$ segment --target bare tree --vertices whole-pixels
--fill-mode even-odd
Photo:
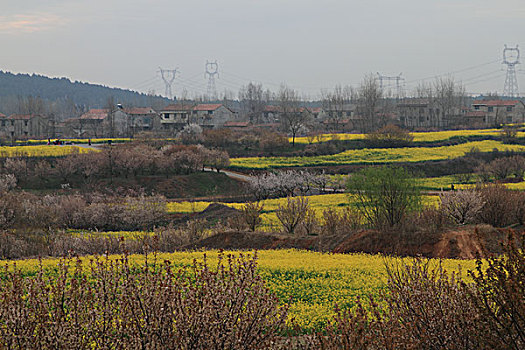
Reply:
[[[362,130],[366,132],[374,130],[379,126],[377,118],[376,111],[382,98],[382,92],[378,82],[376,76],[372,74],[367,74],[363,80],[357,92],[358,101],[358,108],[362,118]]]
[[[300,107],[301,99],[295,90],[284,85],[282,85],[278,94],[277,99],[278,100],[281,123],[286,130],[292,134],[292,145],[295,146],[295,138],[300,129],[306,125],[309,119],[309,115],[306,109]]]
[[[437,78],[434,84],[434,94],[433,101],[439,108],[439,112],[437,113],[438,123],[436,126],[440,127],[448,125],[446,121],[459,114],[459,110],[465,104],[465,88],[462,84],[455,81],[453,77],[448,77],[444,78]]]
[[[353,90],[350,86],[346,86],[336,85],[333,91],[334,92],[322,93],[322,104],[323,108],[328,115],[328,119],[333,127],[333,131],[338,131],[341,124],[348,111],[352,96],[354,94]]]
[[[241,103],[242,108],[245,114],[251,122],[260,123],[263,111],[267,101],[264,98],[264,94],[263,89],[261,84],[256,84],[251,82],[247,85],[242,87],[239,93],[239,99]]]
[[[115,119],[114,121],[115,113],[117,108],[115,104],[113,96],[109,96],[106,102],[107,115],[109,124],[109,135],[112,139],[113,138],[115,137]]]

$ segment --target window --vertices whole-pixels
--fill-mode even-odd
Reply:
[[[494,107],[490,106],[489,108],[488,106],[488,112],[493,112],[494,111]]]
[[[513,121],[513,120],[512,116],[507,116],[507,121],[505,122],[510,123],[514,122]]]
[[[28,121],[24,121],[24,126],[28,126]]]
[[[208,111],[208,115],[212,115],[213,111],[209,110],[211,111]]]
[[[513,108],[512,106],[508,106],[507,108],[507,112],[512,112]]]
[[[5,120],[2,120],[1,125],[1,126],[5,126],[6,124]]]
[[[167,113],[164,114],[164,119],[169,119],[169,114]]]
[[[480,108],[480,106],[479,105],[475,105],[474,108],[475,110],[479,110]]]

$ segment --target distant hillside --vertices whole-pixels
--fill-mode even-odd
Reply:
[[[149,96],[145,94],[117,88],[112,88],[104,86],[80,82],[77,81],[73,82],[66,78],[50,78],[45,76],[33,74],[14,74],[7,72],[0,71],[0,111],[12,113],[16,103],[16,99],[29,96],[38,97],[45,101],[50,102],[62,101],[67,100],[78,106],[97,108],[103,108],[107,103],[108,97],[112,96],[116,103],[121,103],[128,106],[143,106],[166,105],[171,101],[160,96]]]

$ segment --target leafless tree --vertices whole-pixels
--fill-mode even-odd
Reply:
[[[279,108],[281,122],[283,126],[292,136],[292,145],[295,146],[295,138],[300,129],[304,127],[309,120],[309,113],[303,108],[301,108],[301,99],[295,90],[284,85],[282,85],[277,97]]]
[[[459,111],[465,102],[465,88],[462,84],[455,81],[453,77],[447,77],[445,78],[437,78],[434,83],[434,92],[433,101],[438,107],[440,112],[436,113],[441,122],[435,125],[439,127],[446,125],[446,120],[449,120],[455,116],[459,115]]]
[[[336,85],[333,92],[322,92],[322,105],[325,112],[326,112],[331,125],[333,125],[333,131],[339,131],[339,128],[342,123],[343,119],[347,116],[348,108],[351,102],[352,97],[354,94],[352,87],[346,86]]]
[[[362,118],[362,130],[366,132],[374,130],[379,126],[378,123],[376,112],[382,98],[382,92],[378,82],[376,76],[372,74],[366,75],[358,89],[357,94],[358,111]]]
[[[261,119],[263,111],[267,101],[264,98],[264,94],[262,86],[263,85],[250,82],[248,85],[241,87],[239,94],[239,99],[241,103],[242,108],[245,114],[251,122],[257,123],[261,123]]]

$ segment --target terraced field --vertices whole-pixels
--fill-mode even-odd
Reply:
[[[414,137],[414,141],[419,142],[430,142],[445,141],[454,137],[488,136],[501,136],[501,129],[478,129],[476,130],[455,130],[432,132],[414,132],[410,134]],[[315,137],[295,137],[295,143],[304,144],[324,142],[336,140],[344,141],[365,139],[366,134],[335,134],[322,134]],[[517,137],[525,137],[525,132],[518,132]],[[288,139],[292,142],[292,138]]]
[[[248,157],[231,159],[231,168],[246,169],[264,169],[290,167],[330,166],[357,164],[383,164],[408,162],[436,161],[457,158],[463,156],[472,149],[476,149],[482,152],[490,152],[494,150],[502,151],[525,152],[525,146],[504,144],[500,141],[487,140],[481,141],[469,142],[457,145],[437,147],[417,147],[364,149],[348,150],[338,154],[307,157]]]

